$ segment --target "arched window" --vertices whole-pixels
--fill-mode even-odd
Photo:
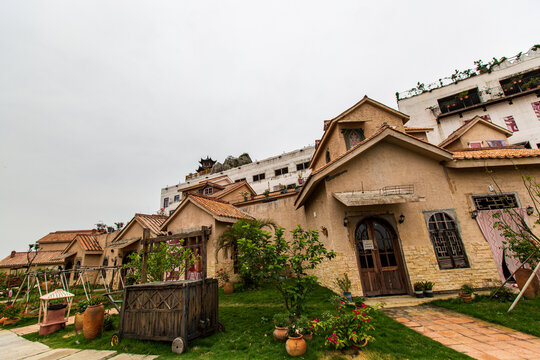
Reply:
[[[326,151],[326,163],[329,163],[331,161],[330,152],[328,148]]]
[[[348,150],[364,140],[365,140],[365,137],[362,129],[347,129],[342,131],[345,139],[346,145],[347,150]]]
[[[429,218],[428,227],[431,239],[439,265],[440,269],[467,268],[469,266],[465,250],[454,221],[447,213],[439,212],[434,214]]]

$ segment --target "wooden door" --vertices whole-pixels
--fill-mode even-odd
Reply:
[[[405,282],[403,263],[400,255],[398,239],[392,227],[384,220],[375,218],[372,218],[361,221],[358,225],[355,234],[355,242],[360,274],[364,295],[369,296],[401,294],[407,293]]]

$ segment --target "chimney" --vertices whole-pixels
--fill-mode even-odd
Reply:
[[[16,254],[16,252],[14,249],[11,253],[10,258],[14,258]]]

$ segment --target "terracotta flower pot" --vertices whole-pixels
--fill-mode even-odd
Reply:
[[[224,285],[224,293],[228,295],[233,293],[234,291],[234,286],[232,282],[225,282]]]
[[[94,306],[88,306],[84,313],[83,324],[83,334],[86,339],[93,339],[100,335],[102,331],[103,324],[104,318],[104,305],[96,305]]]
[[[77,313],[75,314],[74,325],[76,331],[81,331],[83,328],[84,312],[82,313]]]
[[[287,327],[278,327],[276,326],[274,331],[273,334],[274,338],[280,341],[286,341],[287,339]]]
[[[307,334],[304,334],[303,336],[304,340],[308,341],[312,340],[313,336],[313,334],[311,333]]]
[[[351,347],[357,350],[358,350],[368,345],[368,341],[366,338],[363,342],[359,343],[351,343]]]
[[[306,343],[301,334],[299,337],[289,337],[287,341],[286,342],[286,349],[287,353],[291,356],[299,356],[305,354],[306,350]]]
[[[472,302],[472,294],[468,293],[466,293],[460,292],[459,295],[463,302]]]

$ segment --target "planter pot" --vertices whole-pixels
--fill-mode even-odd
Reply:
[[[301,184],[303,183],[303,179],[301,178],[298,179],[298,184],[302,185]]]
[[[415,290],[415,296],[418,298],[424,298],[424,292],[422,290],[418,291]]]
[[[304,340],[308,341],[312,340],[313,336],[313,334],[311,333],[309,334],[304,334],[303,336]]]
[[[522,290],[525,284],[531,275],[533,270],[521,268],[515,273],[514,277],[517,283],[520,290]],[[540,291],[540,284],[537,276],[535,276],[530,284],[524,293],[524,297],[530,298],[537,297]]]
[[[428,298],[432,298],[434,297],[433,292],[433,290],[424,290],[423,292],[424,296]]]
[[[21,318],[16,318],[14,319],[5,319],[3,324],[4,326],[16,324],[20,319]]]
[[[278,327],[276,326],[274,331],[273,334],[274,338],[280,341],[286,341],[287,339],[287,332],[288,328],[286,327]]]
[[[269,196],[265,196],[265,200],[269,200]]]
[[[82,313],[77,313],[75,314],[74,325],[76,331],[78,332],[82,330],[83,328],[83,326],[84,312]]]
[[[366,338],[363,343],[354,343],[354,341],[351,345],[352,348],[358,350],[359,350],[364,347],[367,346],[368,342],[368,341]]]
[[[104,318],[104,305],[97,305],[95,306],[88,306],[84,313],[83,324],[83,334],[86,339],[93,339],[100,335],[102,331]]]
[[[8,319],[6,317],[2,317],[1,319],[0,317],[0,326],[4,325],[4,321]]]
[[[244,201],[248,201],[248,197],[244,197]]]
[[[234,286],[232,282],[225,282],[224,285],[224,293],[227,295],[229,295],[233,293],[234,291]]]
[[[51,291],[51,282],[50,280],[46,282],[44,281],[40,283],[40,288],[41,286],[42,291],[45,291],[46,288],[48,293],[49,292]]]
[[[352,302],[352,294],[349,292],[344,292],[344,295],[345,299],[346,299],[351,302]]]
[[[472,294],[468,293],[464,293],[460,292],[459,295],[463,302],[472,302]]]
[[[300,337],[293,337],[295,338],[289,337],[285,344],[287,353],[291,356],[299,356],[305,354],[306,350],[306,343],[302,336],[298,336]]]

